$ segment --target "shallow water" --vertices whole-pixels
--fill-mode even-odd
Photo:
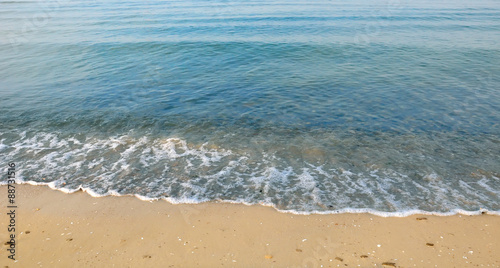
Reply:
[[[392,215],[414,211],[443,212],[486,210],[500,212],[500,32],[500,4],[496,1],[317,1],[313,2],[275,1],[0,1],[0,158],[2,162],[16,162],[20,181],[49,184],[53,187],[67,191],[83,188],[96,195],[117,194],[135,194],[144,198],[164,198],[172,202],[197,202],[213,200],[268,204],[284,211],[320,213],[369,210]]]

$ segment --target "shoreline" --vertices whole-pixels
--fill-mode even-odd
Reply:
[[[143,201],[133,196],[118,196],[93,197],[82,191],[68,194],[42,186],[16,184],[16,262],[7,258],[6,254],[1,255],[0,264],[11,267],[135,267],[141,265],[152,267],[311,267],[431,267],[466,267],[479,266],[500,267],[497,253],[500,249],[500,217],[496,215],[465,215],[439,216],[418,214],[405,217],[382,217],[366,213],[317,214],[305,215],[278,212],[274,208],[265,206],[224,203],[172,204],[164,200],[152,201]],[[7,186],[1,185],[0,190],[4,195],[0,200],[2,210],[0,223],[3,252],[8,248]]]
[[[448,212],[432,212],[416,209],[394,212],[389,212],[372,209],[349,208],[331,211],[304,211],[286,210],[278,209],[275,205],[262,203],[254,204],[241,201],[233,201],[223,200],[194,202],[196,201],[184,202],[173,201],[171,198],[153,198],[144,196],[137,194],[124,194],[124,195],[113,193],[102,195],[95,193],[92,189],[80,187],[78,190],[69,191],[65,189],[55,187],[52,182],[47,183],[43,182],[25,181],[16,180],[16,185],[23,185],[47,187],[52,190],[61,192],[65,194],[70,194],[82,192],[94,198],[113,197],[133,197],[141,201],[148,202],[161,202],[165,201],[172,205],[195,205],[218,204],[229,204],[251,206],[256,206],[269,207],[280,213],[296,215],[325,215],[348,214],[368,214],[380,217],[408,217],[416,215],[437,216],[452,216],[456,215],[471,216],[486,214],[500,216],[500,211],[493,211],[482,208],[475,211],[470,211],[462,209],[454,209]],[[0,187],[7,186],[7,183],[1,184],[0,182]]]

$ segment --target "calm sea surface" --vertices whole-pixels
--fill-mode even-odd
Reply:
[[[44,184],[66,191],[82,188],[95,195],[135,194],[143,198],[163,198],[173,202],[198,202],[214,200],[272,205],[280,210],[303,213],[318,212],[368,211],[398,215],[420,211],[448,213],[486,209],[500,214],[500,1],[408,1],[404,0],[378,1],[164,1],[66,0],[0,1],[0,163],[16,162],[19,180]]]

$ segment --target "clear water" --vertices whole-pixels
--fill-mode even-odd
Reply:
[[[16,162],[21,181],[46,184],[68,192],[83,188],[96,195],[133,194],[146,198],[164,198],[172,202],[198,202],[214,200],[272,205],[283,211],[323,213],[364,210],[394,214],[414,211],[443,212],[488,210],[500,213],[500,2],[496,1],[259,1],[69,1],[0,1],[0,163]]]

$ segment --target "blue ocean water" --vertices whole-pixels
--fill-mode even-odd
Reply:
[[[20,181],[48,185],[68,192],[84,189],[95,195],[136,195],[146,198],[164,198],[171,202],[221,201],[271,205],[282,211],[328,213],[347,211],[368,211],[390,215],[418,212],[446,213],[487,210],[500,213],[500,2],[491,0],[431,1],[377,0],[333,1],[200,1],[160,1],[68,0],[0,1],[0,161],[17,163]]]

